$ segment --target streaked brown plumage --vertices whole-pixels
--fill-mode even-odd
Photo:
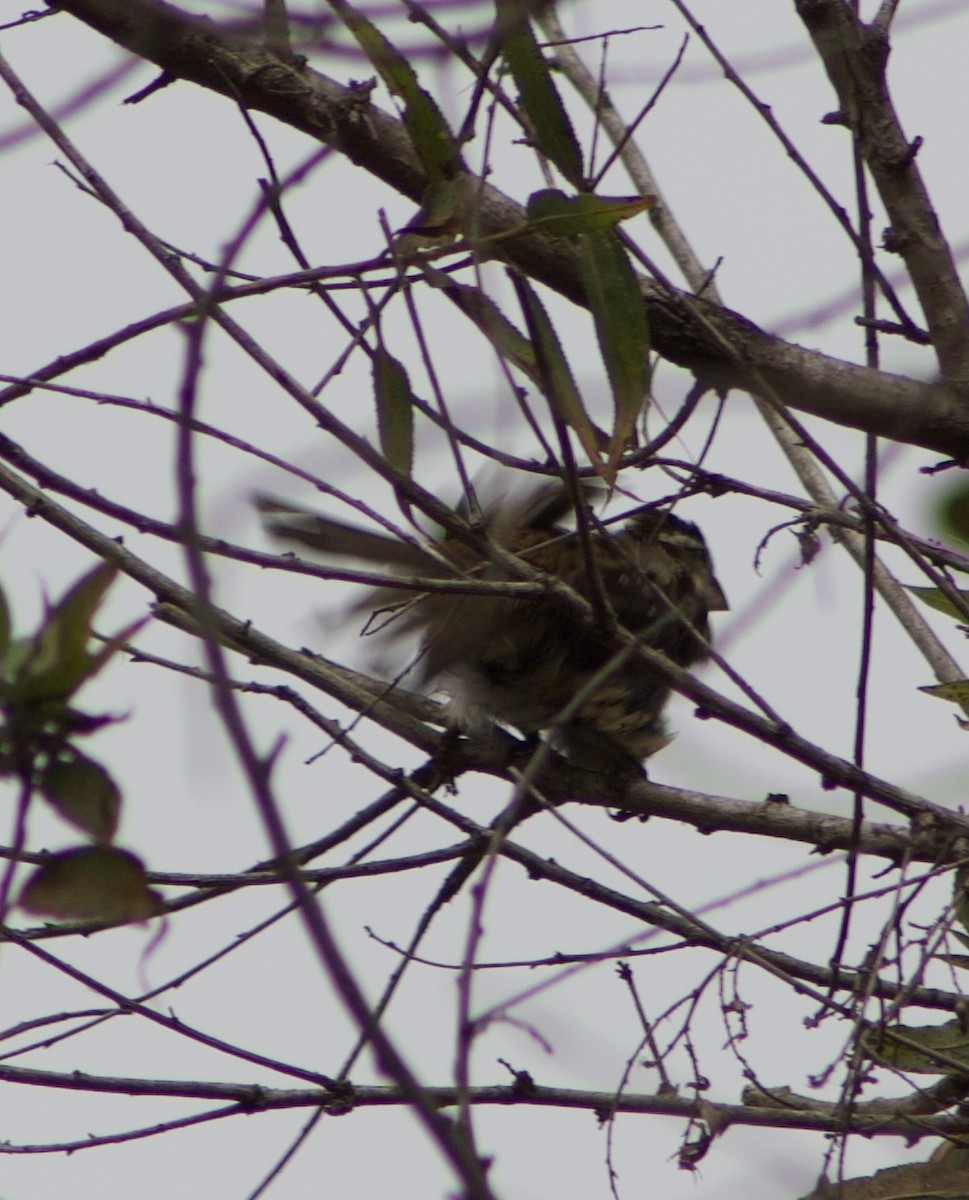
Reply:
[[[567,603],[548,596],[521,598],[423,593],[399,620],[399,633],[421,632],[424,653],[419,670],[423,683],[437,684],[451,696],[451,723],[473,734],[497,719],[528,733],[554,729],[556,742],[576,761],[589,766],[644,760],[670,741],[662,715],[670,690],[652,671],[605,631],[579,619]],[[617,533],[590,533],[602,589],[619,624],[684,668],[708,657],[708,612],[728,608],[698,527],[665,510],[643,509]],[[515,553],[537,570],[563,581],[588,601],[594,597],[580,535],[558,524],[570,507],[564,489],[556,485],[533,490],[521,503],[498,506],[486,516],[489,535],[496,544]],[[330,520],[266,496],[256,500],[270,534],[311,547],[324,556],[352,556],[392,567],[398,574],[448,579],[448,567],[441,559],[407,544]],[[446,538],[436,547],[457,576],[505,581],[513,575],[483,558],[460,539]],[[376,606],[388,594],[370,594],[368,607]]]

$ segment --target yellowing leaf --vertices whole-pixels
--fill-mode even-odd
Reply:
[[[110,847],[86,847],[56,854],[30,875],[21,892],[19,903],[29,913],[59,920],[115,924],[147,920],[161,911],[161,897],[148,887],[143,864],[135,855]]]
[[[41,793],[63,818],[102,844],[110,842],[116,830],[121,802],[119,789],[105,768],[93,760],[73,750],[60,758],[49,763],[42,772],[39,783]]]
[[[874,1029],[865,1035],[865,1045],[878,1059],[892,1064],[905,1071],[932,1074],[945,1074],[956,1070],[952,1060],[969,1067],[969,1034],[960,1021],[954,1020],[942,1024],[918,1027],[891,1026],[883,1033]],[[893,1033],[899,1034],[908,1042],[917,1045],[907,1045],[892,1037]],[[944,1056],[949,1062],[941,1061],[939,1056]]]
[[[639,196],[609,197],[586,193],[569,196],[558,189],[544,189],[531,194],[526,209],[529,225],[553,236],[572,238],[597,231],[612,229],[620,222],[634,216],[650,207],[654,202],[652,197],[644,198]]]
[[[936,685],[921,686],[918,690],[928,695],[938,698],[963,706],[969,703],[969,680],[959,680]]]

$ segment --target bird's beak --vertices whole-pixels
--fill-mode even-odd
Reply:
[[[709,612],[724,611],[729,611],[730,606],[722,589],[717,579],[710,574],[704,590],[707,608]]]

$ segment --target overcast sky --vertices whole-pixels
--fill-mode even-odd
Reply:
[[[696,37],[638,137],[666,198],[730,306],[767,329],[833,356],[863,362],[855,260],[843,234],[751,105],[729,85]],[[64,119],[67,132],[143,223],[180,250],[215,261],[253,208],[266,164],[233,104],[180,82],[133,106],[121,103],[154,76],[64,13],[7,32],[2,52],[52,113],[103,79],[111,82]],[[732,666],[805,737],[849,757],[854,731],[862,604],[862,575],[832,544],[807,568],[789,531],[762,541],[788,514],[748,498],[702,496],[681,509],[705,530],[732,610],[716,618],[717,644]],[[185,298],[104,208],[53,165],[61,157],[3,91],[0,103],[2,374],[19,376]],[[128,717],[89,742],[125,790],[121,842],[158,871],[231,873],[267,857],[268,846],[202,686],[165,669],[120,661],[83,694],[85,708]],[[844,868],[797,845],[700,833],[668,822],[613,824],[602,811],[570,806],[564,815],[658,890],[694,911],[760,882],[749,895],[713,912],[719,928],[752,933],[841,894]],[[4,1157],[0,1174],[2,1200],[68,1195],[146,1200],[177,1195],[243,1200],[291,1142],[307,1111],[236,1118],[76,1154]],[[157,1003],[212,1035],[311,1070],[333,1072],[352,1043],[352,1029],[292,919],[274,927]],[[969,8],[914,0],[899,7],[889,81],[908,136],[924,138],[918,161],[951,244],[968,248]],[[605,961],[518,1005],[479,1039],[475,1082],[511,1082],[501,1058],[550,1085],[615,1089],[640,1034],[629,999]],[[151,414],[38,391],[4,409],[3,431],[51,467],[117,501],[169,521],[175,516],[174,431]],[[790,3],[697,1],[693,11],[842,205],[854,212],[849,137],[821,119],[835,102]],[[866,761],[872,772],[949,807],[964,803],[966,740],[946,706],[914,690],[935,680],[889,613],[878,613]],[[613,1129],[621,1196],[657,1185],[665,1197],[776,1197],[810,1190],[825,1147],[820,1138],[732,1131],[711,1150],[697,1181],[676,1168],[677,1122],[625,1117]],[[446,1195],[451,1177],[412,1119],[393,1109],[323,1120],[269,1196],[310,1196]],[[395,515],[388,493],[217,333],[207,337],[199,416]],[[158,946],[145,926],[41,945],[129,996],[163,985],[285,905],[283,889],[253,888],[175,916]],[[609,1196],[604,1134],[588,1112],[496,1109],[479,1114],[480,1147],[495,1154],[495,1192],[516,1200]],[[673,700],[670,720],[678,738],[649,768],[657,781],[753,801],[781,792],[803,807],[849,815],[851,796],[823,790],[815,773]],[[311,841],[380,794],[382,785],[335,750],[307,764],[324,746],[320,733],[265,697],[245,702],[260,750],[287,738],[275,780],[295,842]],[[553,893],[505,863],[491,887],[482,959],[506,961],[607,948],[643,935],[642,926]],[[365,670],[377,655],[343,616],[352,588],[217,562],[216,602],[293,646],[312,646]],[[40,1069],[302,1085],[130,1017],[10,1061]],[[287,196],[287,214],[313,264],[371,259],[385,246],[377,210],[399,229],[414,207],[333,155]],[[489,347],[433,296],[424,300],[437,371],[457,422],[509,452],[535,454]],[[574,36],[638,27],[609,42],[609,92],[624,116],[635,116],[680,49],[685,30],[671,3],[572,0],[562,16]],[[447,870],[340,885],[324,901],[352,965],[375,994],[398,960],[363,930],[403,945]],[[149,1125],[194,1111],[188,1103],[7,1087],[0,1090],[2,1137],[16,1143],[45,1143]],[[846,1031],[830,1022],[809,1034],[789,991],[746,968],[737,986],[752,1009],[747,1053],[767,1083],[802,1090],[838,1056]],[[1,498],[0,580],[13,597],[20,629],[93,562],[88,552]],[[255,488],[314,503],[312,488],[211,439],[197,448],[206,530],[267,550],[249,502]],[[316,386],[346,350],[346,335],[314,299],[292,294],[248,302],[235,314],[304,385]],[[451,1081],[455,1000],[452,973],[411,970],[388,1024],[429,1084]],[[185,337],[171,328],[135,340],[62,382],[171,408],[183,376]],[[746,396],[731,396],[705,465],[755,485],[800,494],[799,486]],[[6,945],[0,957],[0,1030],[41,1015],[100,1007],[103,1001],[56,969]],[[907,528],[931,536],[931,506],[946,484],[918,473],[938,456],[891,448],[886,455],[881,496]],[[581,388],[599,419],[608,421],[609,399],[588,316],[550,298]],[[727,1051],[714,989],[695,1023],[698,1057],[713,1080],[711,1099],[737,1101],[743,1063]],[[617,887],[637,889],[550,817],[522,829],[522,843]],[[663,955],[636,968],[654,1017],[714,968],[714,960]],[[357,354],[324,390],[325,401],[343,421],[374,435],[368,362]],[[495,143],[492,182],[522,202],[542,181],[526,148]],[[295,269],[273,226],[262,222],[236,265],[259,276]],[[179,551],[86,511],[91,523],[178,578],[185,577]],[[456,473],[438,438],[420,435],[418,477],[449,502],[459,494]],[[440,917],[421,953],[453,963],[467,931],[468,901],[461,897]],[[319,147],[267,118],[255,118],[282,175],[309,159]],[[476,976],[476,1008],[502,1007],[537,980],[534,972],[507,970]],[[398,304],[382,329],[423,395],[429,391],[405,309]],[[504,784],[463,780],[456,806],[486,824],[509,797]],[[458,125],[470,92],[467,78],[413,58]],[[812,420],[808,427],[856,478],[864,458],[862,437]],[[836,921],[828,916],[775,943],[806,958],[830,955]],[[409,854],[458,838],[419,817],[376,856]],[[898,1141],[851,1144],[849,1174],[918,1157]],[[99,625],[108,630],[144,613],[149,596],[134,585],[119,585]],[[933,363],[924,350],[886,339],[885,368],[930,379]],[[139,640],[154,653],[194,665],[198,652],[157,622]],[[29,847],[58,849],[77,839],[48,813],[31,814]],[[671,415],[684,395],[686,377],[661,364],[654,384],[658,408]],[[717,409],[709,399],[673,454],[695,460]],[[312,62],[340,81],[370,75],[365,64],[339,53]],[[378,730],[362,728],[364,744],[406,766],[419,760]],[[643,216],[627,228],[666,271],[676,271]],[[645,500],[673,491],[670,480],[649,471],[630,485]],[[501,271],[487,271],[488,288],[511,311],[512,295]],[[964,641],[945,618],[929,618],[956,656]],[[390,31],[413,48],[423,35],[400,19]],[[636,1069],[627,1088],[654,1091],[656,1074]],[[704,678],[734,698],[738,688],[711,666]],[[631,185],[614,167],[602,191],[625,194]],[[593,39],[579,47],[595,71],[602,45]],[[238,661],[239,678],[280,679]],[[860,958],[872,929],[861,927],[849,958]],[[2,0],[0,21],[15,22],[22,8]],[[488,21],[484,4],[465,15],[472,29]],[[905,582],[915,582],[900,556],[886,555]],[[939,891],[926,899],[926,920],[940,907]],[[480,166],[483,132],[467,153]],[[329,717],[349,715],[315,696]]]

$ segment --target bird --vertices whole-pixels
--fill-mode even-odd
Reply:
[[[710,653],[709,613],[729,608],[700,528],[664,507],[642,506],[618,529],[594,521],[584,537],[561,522],[574,505],[569,490],[558,480],[533,486],[520,495],[504,488],[504,499],[484,508],[479,526],[493,545],[514,554],[542,577],[565,585],[593,607],[584,615],[554,588],[522,595],[459,594],[442,591],[406,592],[402,614],[389,625],[396,636],[419,634],[422,643],[417,675],[422,686],[449,694],[448,725],[471,736],[482,735],[497,721],[528,735],[548,734],[553,746],[578,765],[592,769],[636,768],[672,740],[663,715],[671,689],[617,634],[617,626],[684,669],[703,663]],[[380,564],[402,578],[487,580],[507,582],[520,577],[467,540],[447,534],[430,550],[326,517],[262,493],[253,500],[271,537],[311,548],[325,558],[354,558]],[[357,607],[384,610],[392,595],[400,602],[400,588],[371,591]]]

